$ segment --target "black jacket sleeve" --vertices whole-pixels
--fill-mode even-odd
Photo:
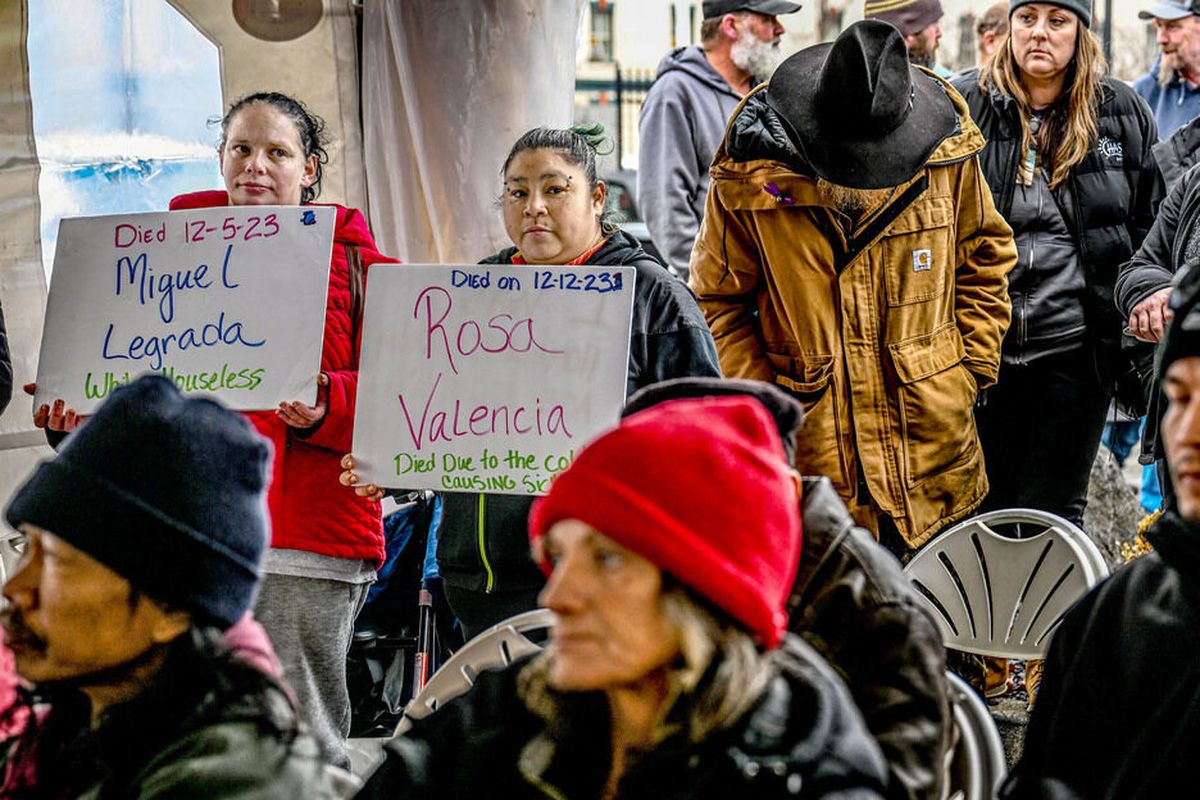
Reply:
[[[1130,260],[1121,266],[1115,286],[1114,297],[1118,309],[1127,319],[1136,305],[1152,293],[1169,285],[1176,268],[1172,256],[1176,236],[1179,232],[1180,216],[1186,197],[1200,175],[1200,165],[1188,170],[1182,179],[1176,182],[1159,208],[1158,215],[1141,245]]]

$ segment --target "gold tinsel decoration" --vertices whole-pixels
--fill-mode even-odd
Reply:
[[[1121,555],[1124,561],[1128,563],[1152,551],[1153,547],[1143,535],[1162,515],[1162,511],[1158,510],[1146,516],[1139,522],[1136,534],[1130,542],[1119,542]]]

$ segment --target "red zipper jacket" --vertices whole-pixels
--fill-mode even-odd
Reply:
[[[316,427],[303,432],[289,427],[272,411],[245,412],[246,417],[275,447],[268,501],[272,526],[272,547],[302,550],[334,557],[364,559],[381,564],[385,554],[379,504],[366,501],[339,483],[340,457],[351,450],[358,366],[358,342],[352,340],[350,277],[345,246],[357,246],[365,269],[375,262],[395,262],[378,251],[361,212],[335,204],[337,215],[329,281],[321,369],[329,378],[327,414]],[[202,191],[179,196],[170,201],[171,210],[216,207],[229,205],[225,191]]]

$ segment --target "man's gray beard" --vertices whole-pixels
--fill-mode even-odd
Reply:
[[[1174,53],[1162,53],[1158,77],[1158,82],[1160,86],[1165,87],[1170,84],[1176,75],[1178,55]]]
[[[748,30],[743,30],[731,47],[730,58],[738,68],[749,73],[755,81],[760,82],[768,80],[783,59],[777,40],[765,43]]]

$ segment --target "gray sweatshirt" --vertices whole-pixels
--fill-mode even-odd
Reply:
[[[701,47],[690,46],[673,50],[660,63],[655,82],[648,92],[640,113],[639,140],[638,201],[652,238],[664,259],[686,279],[692,248],[703,214],[709,181],[709,167],[724,135],[726,123],[742,98],[708,62]]]

